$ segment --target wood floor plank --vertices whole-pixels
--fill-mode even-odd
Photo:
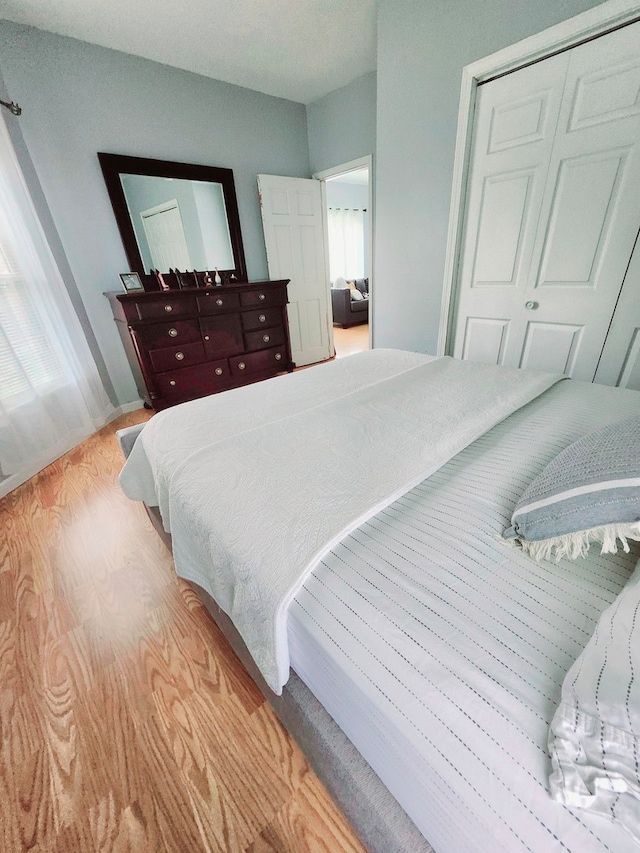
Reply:
[[[116,482],[122,462],[114,431],[149,418],[143,410],[122,417],[0,501],[0,850],[15,853],[184,853],[267,853],[363,853],[363,849],[189,585],[176,577],[171,557],[140,505],[128,501]]]

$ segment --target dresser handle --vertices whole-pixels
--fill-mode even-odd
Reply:
[[[183,352],[176,352],[175,355],[176,360],[183,360],[184,358],[185,357]]]
[[[276,353],[274,357],[275,357],[275,360],[280,361],[282,357],[281,353]]]
[[[176,381],[174,380],[170,380],[169,384],[171,385],[169,386],[174,386],[176,385]]]
[[[239,362],[238,365],[239,370],[243,370],[246,368],[246,364],[243,362]]]
[[[266,315],[262,314],[260,314],[258,318],[260,320],[258,321],[262,323],[266,322]]]
[[[265,299],[266,298],[264,293],[260,293],[258,297],[260,301],[264,301]]]
[[[265,343],[270,341],[270,336],[269,334],[265,334],[262,339]]]
[[[223,374],[223,370],[221,367],[217,367],[214,372],[215,372],[215,374],[219,376]]]
[[[177,329],[173,328],[170,328],[168,333],[170,337],[175,337],[179,334],[178,333]]]
[[[205,341],[207,341],[211,338],[210,337],[209,335],[205,335],[204,338]]]
[[[217,298],[219,299],[216,299],[216,305],[221,306],[223,305],[223,301],[221,298]]]
[[[165,313],[166,312],[172,312],[173,310],[173,306],[169,304],[168,304],[164,306]]]

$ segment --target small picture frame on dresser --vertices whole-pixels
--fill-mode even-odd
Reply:
[[[129,272],[125,273],[119,274],[124,290],[130,292],[144,291],[144,286],[139,274],[136,272]]]

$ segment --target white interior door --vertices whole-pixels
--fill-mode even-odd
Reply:
[[[298,366],[315,363],[331,357],[329,322],[329,279],[326,261],[320,181],[268,175],[258,175],[259,193],[269,272],[271,279],[290,279],[288,290],[288,316],[293,360]]]
[[[640,222],[637,200],[640,191],[640,27],[637,23],[480,87],[470,181],[467,223],[462,259],[454,353],[461,357],[519,367],[558,371],[589,381],[593,379]]]
[[[191,263],[181,214],[177,198],[159,205],[140,212],[154,268],[164,272],[175,267],[181,270],[191,269]]]
[[[640,391],[640,234],[639,234],[625,279],[624,285],[616,308],[597,371],[595,381],[600,383],[622,387]]]

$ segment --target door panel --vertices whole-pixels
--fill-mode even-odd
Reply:
[[[492,113],[488,152],[493,153],[514,147],[544,140],[548,127],[550,91],[539,91],[526,98],[500,106],[494,106]]]
[[[265,175],[258,175],[258,182],[270,278],[290,278],[288,312],[293,361],[300,366],[330,358],[329,315],[328,305],[329,279],[325,259],[323,222],[320,181]]]
[[[599,264],[615,214],[619,193],[623,156],[617,153],[603,157],[583,157],[563,161],[560,165],[547,234],[547,241],[543,251],[542,267],[537,286],[542,287],[577,284],[593,287]],[[589,187],[589,192],[585,194],[585,187]]]
[[[479,318],[511,321],[502,356],[504,365],[566,371],[576,379],[593,380],[640,223],[640,24],[634,24],[480,87],[468,190],[467,225],[463,239],[454,355],[485,351],[478,343],[468,344],[467,318],[474,318],[475,333],[480,334]],[[503,187],[491,205],[484,201],[487,186],[506,176],[514,155],[530,157],[527,194]],[[521,140],[532,140],[515,148],[517,121],[521,121]],[[538,98],[539,116],[534,105],[536,88],[548,91],[548,97]],[[494,335],[488,349],[495,348],[495,330],[485,323],[486,334]],[[513,264],[513,281],[506,279]]]
[[[506,320],[502,320],[495,318],[487,318],[467,317],[462,353],[462,359],[497,365],[502,365],[504,361],[504,353],[510,322]]]
[[[515,285],[515,274],[522,245],[523,223],[526,215],[532,172],[488,177],[484,182],[480,212],[480,224],[471,287],[491,285]]]
[[[594,381],[640,391],[640,237],[636,242],[620,296],[597,370]]]
[[[527,322],[521,360],[518,367],[561,373],[571,374],[579,354],[583,327],[569,324],[536,322]]]
[[[622,363],[622,369],[615,384],[621,387],[640,391],[640,327],[636,326],[633,330],[625,356]]]
[[[577,83],[569,127],[569,131],[576,130],[618,119],[637,115],[640,110],[640,68],[635,58],[630,61],[615,65],[604,71],[583,74]]]

